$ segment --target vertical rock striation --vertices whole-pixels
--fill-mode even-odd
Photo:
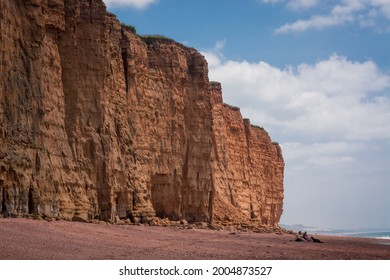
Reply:
[[[243,119],[239,109],[223,103],[221,85],[216,82],[211,82],[211,98],[214,124],[213,131],[214,152],[213,169],[215,192],[215,221],[232,222],[237,225],[245,221],[249,221],[264,225],[273,227],[277,226],[283,210],[283,183],[284,163],[280,146],[272,142],[268,134],[263,128],[251,125],[249,119]]]
[[[2,215],[11,216],[29,215],[78,220],[100,219],[109,221],[130,218],[137,222],[146,222],[153,217],[193,221],[255,220],[267,225],[276,226],[282,211],[283,189],[283,160],[279,146],[272,144],[266,132],[243,121],[238,109],[223,104],[220,85],[208,83],[207,62],[199,52],[168,39],[140,37],[120,24],[114,15],[107,12],[102,0],[28,0],[6,1],[0,0],[0,202]]]
[[[134,157],[136,172],[136,184],[147,190],[157,216],[162,218],[196,220],[210,220],[209,206],[212,189],[211,175],[211,163],[210,159],[211,149],[210,141],[212,133],[212,125],[211,108],[208,91],[207,64],[203,57],[196,51],[169,40],[165,39],[148,38],[142,39],[129,32],[124,32],[122,52],[125,59],[126,79],[128,84],[129,116],[129,124],[133,140],[129,148]]]

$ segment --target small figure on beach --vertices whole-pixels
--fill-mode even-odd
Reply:
[[[296,234],[294,242],[295,241],[298,242],[304,242],[304,241],[308,242],[319,243],[323,243],[322,241],[318,239],[313,237],[314,236],[309,236],[306,231],[302,233],[302,231],[300,231]]]
[[[314,243],[324,243],[324,242],[316,238],[315,238],[312,236],[311,238]]]
[[[301,231],[299,231],[296,235],[295,241],[297,242],[304,241],[303,236]]]
[[[302,238],[306,241],[311,242],[312,241],[306,231],[305,231],[302,236]]]

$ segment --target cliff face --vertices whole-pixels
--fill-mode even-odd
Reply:
[[[135,221],[145,222],[156,216],[173,220],[186,219],[190,221],[224,221],[226,215],[240,219],[252,218],[264,224],[276,225],[281,214],[283,193],[283,161],[279,147],[271,143],[265,131],[251,127],[248,122],[244,123],[239,112],[209,98],[216,95],[211,92],[207,74],[207,63],[197,51],[166,39],[141,38],[120,25],[114,15],[107,13],[102,0],[19,0],[0,2],[0,124],[0,212],[4,215],[39,215],[50,218],[115,220],[129,217]]]
[[[243,119],[239,109],[223,103],[221,85],[217,83],[211,83],[211,97],[213,116],[213,140],[214,144],[213,154],[214,160],[212,161],[215,192],[215,220],[226,221],[238,225],[245,221],[250,221],[262,225],[277,226],[283,210],[283,185],[284,163],[280,146],[272,142],[267,132],[262,128],[251,125],[249,119]]]
[[[1,104],[3,129],[0,162],[2,186],[2,212],[8,214],[41,214],[47,217],[62,217],[68,219],[75,217],[111,219],[116,208],[116,200],[132,201],[138,189],[130,187],[132,158],[125,152],[125,146],[131,137],[119,135],[119,123],[128,117],[120,44],[121,36],[120,27],[115,19],[108,14],[100,1],[32,1],[1,1],[2,67]]]
[[[149,39],[145,42],[131,33],[125,32],[122,50],[127,88],[129,118],[128,122],[132,139],[129,148],[133,156],[136,180],[134,183],[148,190],[147,194],[157,215],[162,218],[196,220],[209,220],[212,194],[211,169],[210,153],[212,148],[210,142],[212,130],[211,106],[208,92],[209,86],[207,75],[207,64],[203,57],[197,51],[187,48],[168,40]]]

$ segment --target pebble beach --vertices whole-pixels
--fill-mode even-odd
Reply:
[[[390,260],[390,240],[332,236],[315,236],[325,242],[320,244],[311,242],[294,242],[294,235],[286,234],[243,232],[203,229],[185,229],[155,226],[99,224],[59,221],[52,221],[25,219],[8,219],[0,219],[0,260],[7,260],[255,260],[259,259],[266,260]]]

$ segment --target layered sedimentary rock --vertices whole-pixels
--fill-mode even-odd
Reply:
[[[276,143],[272,142],[268,134],[263,128],[251,125],[249,119],[243,119],[239,109],[223,103],[221,84],[214,82],[211,85],[211,98],[213,114],[213,141],[214,145],[213,156],[213,178],[215,191],[214,210],[214,219],[220,221],[228,221],[239,224],[243,221],[251,221],[263,225],[276,226],[281,216],[283,208],[283,185],[284,163],[280,146]]]
[[[209,95],[209,85],[207,75],[207,64],[203,57],[197,51],[185,47],[169,40],[154,39],[150,38],[143,40],[132,34],[125,32],[124,41],[122,52],[124,56],[126,82],[128,86],[127,94],[129,98],[129,125],[132,129],[132,143],[131,147],[134,157],[137,181],[135,183],[147,189],[153,208],[158,216],[162,218],[196,220],[210,220],[210,211],[212,195],[211,168],[210,154],[212,148],[211,144],[212,126],[211,107]]]
[[[283,161],[279,146],[271,144],[266,132],[244,123],[239,112],[215,100],[217,90],[210,91],[206,61],[199,52],[170,40],[140,37],[121,25],[113,15],[107,12],[102,0],[26,0],[10,1],[0,0],[0,203],[2,216],[38,215],[50,218],[85,220],[97,218],[110,221],[129,218],[140,223],[156,216],[173,220],[202,221],[224,221],[226,215],[240,219],[253,219],[269,225],[276,225],[282,212],[283,184]]]

